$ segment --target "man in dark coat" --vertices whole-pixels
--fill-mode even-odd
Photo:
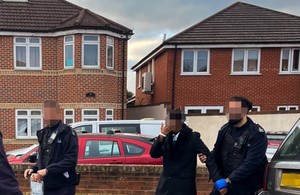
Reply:
[[[2,133],[0,131],[0,194],[11,195],[22,195],[22,193],[19,189],[19,184],[13,171],[9,163],[8,162],[4,148],[3,143],[2,137]]]
[[[31,178],[34,181],[39,182],[43,181],[44,185],[44,195],[71,195],[75,194],[75,186],[78,182],[78,176],[75,169],[77,164],[78,154],[78,142],[77,135],[73,129],[66,125],[60,120],[59,107],[58,103],[53,100],[47,100],[44,104],[44,121],[48,126],[43,129],[38,131],[37,134],[39,144],[38,159],[36,164],[29,169],[26,169],[24,173],[24,177],[27,178],[33,173],[34,173]]]
[[[228,106],[226,109],[227,115],[228,113],[229,122],[224,125],[218,133],[217,139],[211,155],[207,156],[206,162],[211,178],[215,183],[215,187],[211,194],[214,195],[224,194],[229,195],[253,195],[261,188],[263,184],[264,170],[267,163],[266,153],[267,145],[267,138],[265,132],[261,126],[253,122],[247,115],[247,114],[252,107],[252,103],[247,98],[240,96],[234,96],[229,99]],[[206,156],[200,156],[201,162],[205,161]]]
[[[200,134],[194,131],[184,124],[184,117],[183,113],[179,110],[172,110],[168,116],[166,120],[166,125],[162,125],[161,132],[157,138],[152,146],[150,153],[151,157],[156,158],[163,156],[163,170],[161,174],[160,179],[156,191],[156,195],[197,195],[196,184],[196,177],[197,155],[199,153],[209,154],[209,150],[200,138]]]

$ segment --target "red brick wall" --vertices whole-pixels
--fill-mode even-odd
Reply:
[[[123,52],[127,55],[127,41],[125,41],[125,47],[123,50],[123,40],[114,37],[114,70],[106,70],[106,35],[100,35],[100,44],[99,48],[100,56],[100,70],[77,70],[82,68],[82,35],[76,33],[74,50],[75,66],[76,70],[64,70],[64,37],[41,37],[42,47],[42,70],[24,71],[14,70],[14,36],[0,36],[0,54],[1,58],[0,65],[0,104],[17,103],[26,105],[25,109],[34,109],[29,105],[32,103],[41,104],[47,99],[56,99],[61,104],[69,103],[73,104],[88,103],[104,103],[103,107],[91,107],[91,109],[99,109],[100,120],[105,120],[105,109],[114,109],[114,119],[121,119],[122,89],[122,74],[123,60],[125,61],[124,68],[125,72],[124,85],[124,101],[126,101],[126,86],[127,56],[123,59]],[[3,133],[5,139],[15,139],[15,111],[18,107],[7,106],[10,108],[0,106],[0,129]],[[75,121],[81,121],[81,109],[75,109]],[[89,92],[95,92],[96,98],[89,98],[85,95]],[[15,144],[6,144],[7,149],[15,148]],[[118,106],[117,107],[104,106],[107,104],[113,104]],[[19,147],[25,143],[18,142]],[[123,117],[126,118],[126,109]]]
[[[107,195],[111,194],[128,195],[128,194],[135,195],[145,194],[146,195],[153,195],[155,191],[162,168],[161,166],[143,166],[105,165],[78,165],[77,169],[81,174],[81,181],[79,185],[76,189],[76,194],[107,194]],[[208,174],[207,169],[203,167],[199,167],[197,170],[197,185],[198,195],[208,195],[212,187],[212,183],[208,183]],[[25,194],[30,192],[29,181],[23,178],[23,173],[27,166],[25,165],[12,165],[20,184],[21,191]]]
[[[210,49],[210,75],[200,76],[181,76],[181,49],[178,49],[177,55],[176,70],[175,106],[175,107],[194,106],[222,106],[229,97],[233,95],[243,95],[248,97],[256,105],[261,107],[261,111],[276,111],[278,105],[296,105],[300,106],[300,75],[279,75],[280,59],[280,48],[262,48],[261,51],[260,75],[246,75],[242,76],[230,75],[231,69],[231,65],[232,49]],[[152,104],[167,102],[171,102],[172,72],[174,54],[174,50],[169,50],[157,59],[156,58],[155,70],[163,70],[168,66],[168,76],[164,70],[155,75],[156,82],[159,76],[168,79],[166,88],[165,83],[155,82],[155,92],[152,96]],[[141,98],[141,91],[137,89],[137,98]],[[166,98],[160,94],[165,94],[165,90],[169,92]],[[168,61],[160,60],[162,58]]]

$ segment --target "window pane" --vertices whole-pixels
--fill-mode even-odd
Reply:
[[[233,71],[236,72],[243,72],[244,68],[244,51],[242,50],[235,50],[234,53],[234,58]]]
[[[73,115],[73,111],[71,110],[67,110],[66,112],[65,110],[65,115],[72,116]]]
[[[111,46],[107,46],[107,67],[113,67],[113,47]]]
[[[206,112],[206,114],[219,114],[222,112],[218,109],[207,109]]]
[[[284,50],[282,50],[282,64],[281,71],[288,71],[289,61],[289,53],[290,51],[286,49]]]
[[[84,118],[83,121],[97,121],[99,119],[97,118]]]
[[[206,51],[198,51],[197,69],[197,72],[207,72],[207,68],[208,56],[208,52]]]
[[[39,47],[30,47],[30,67],[40,67],[40,58]]]
[[[289,110],[297,110],[297,107],[291,107],[293,106],[289,107]]]
[[[73,40],[73,36],[69,36],[65,37],[65,42],[72,42]]]
[[[118,145],[117,141],[116,143],[115,141],[113,144],[113,149],[112,156],[120,156],[120,151]]]
[[[17,119],[17,135],[20,136],[26,136],[28,135],[27,126],[27,119]]]
[[[65,123],[68,124],[70,124],[74,122],[72,118],[67,118],[66,120],[65,118]]]
[[[24,46],[16,46],[16,66],[19,67],[26,67],[26,47]]]
[[[198,110],[188,110],[188,114],[201,114],[202,112],[202,110],[200,109]]]
[[[127,143],[123,144],[125,145],[125,154],[128,155],[138,155],[142,154],[143,150],[143,148],[137,145]]]
[[[299,56],[300,58],[299,53],[300,50],[294,50],[293,55],[293,64],[292,71],[299,71]]]
[[[41,116],[41,114],[42,116],[41,111],[31,111],[31,115],[36,115]]]
[[[98,110],[84,110],[84,115],[98,115]]]
[[[29,43],[39,43],[40,41],[40,39],[36,38],[30,38],[29,41]]]
[[[249,50],[248,53],[248,64],[247,71],[258,71],[258,51],[256,50]]]
[[[288,161],[299,162],[300,158],[300,141],[299,143],[300,135],[300,127],[299,123],[298,123],[291,132],[289,136],[281,146],[278,150],[273,158],[273,159],[281,161]]]
[[[15,39],[16,43],[26,43],[26,38],[17,38]]]
[[[81,132],[92,133],[92,125],[88,125],[84,126],[80,126],[73,129],[77,132]]]
[[[110,115],[110,117],[113,113],[113,111],[111,110],[106,110],[106,115]]]
[[[17,115],[27,115],[27,111],[17,111]]]
[[[65,47],[65,66],[68,67],[72,67],[73,65],[73,45],[68,45],[66,46]]]
[[[193,72],[194,56],[194,51],[184,51],[183,68],[183,72]]]
[[[31,136],[36,136],[37,129],[38,130],[42,129],[41,128],[41,119],[31,119]]]
[[[285,111],[286,109],[286,107],[279,107],[279,109],[277,110],[281,111]]]
[[[97,67],[98,63],[98,45],[84,45],[84,65],[96,65]]]
[[[98,36],[84,36],[84,41],[98,41]]]

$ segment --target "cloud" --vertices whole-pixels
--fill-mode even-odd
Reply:
[[[128,70],[156,47],[160,44],[163,38],[163,34],[166,33],[168,38],[197,23],[205,19],[236,2],[238,0],[150,0],[83,0],[68,0],[71,2],[85,8],[89,9],[94,12],[121,24],[133,30],[135,33],[129,41],[128,64]],[[299,15],[300,11],[300,0],[271,0],[267,1],[257,0],[239,0],[243,2],[295,15]],[[132,72],[128,72],[128,81],[127,87],[134,92],[135,76]]]

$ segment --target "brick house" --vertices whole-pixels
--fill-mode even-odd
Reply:
[[[185,110],[185,114],[211,114],[222,113],[224,109],[223,105],[228,98],[233,95],[241,95],[246,96],[255,103],[253,111],[264,113],[291,112],[299,112],[287,110],[298,110],[300,103],[300,62],[299,57],[300,49],[300,17],[240,2],[238,2],[166,40],[131,68],[136,72],[136,93],[135,106],[138,107],[159,105],[163,104],[167,110],[180,107]]]
[[[6,149],[17,148],[36,142],[36,130],[43,128],[42,111],[42,103],[47,99],[54,99],[58,101],[61,107],[62,117],[66,123],[88,120],[108,120],[124,118],[125,112],[126,91],[127,49],[128,40],[133,34],[132,30],[106,18],[64,0],[1,0],[0,5],[0,53],[1,57],[0,66],[0,129],[3,133]]]

